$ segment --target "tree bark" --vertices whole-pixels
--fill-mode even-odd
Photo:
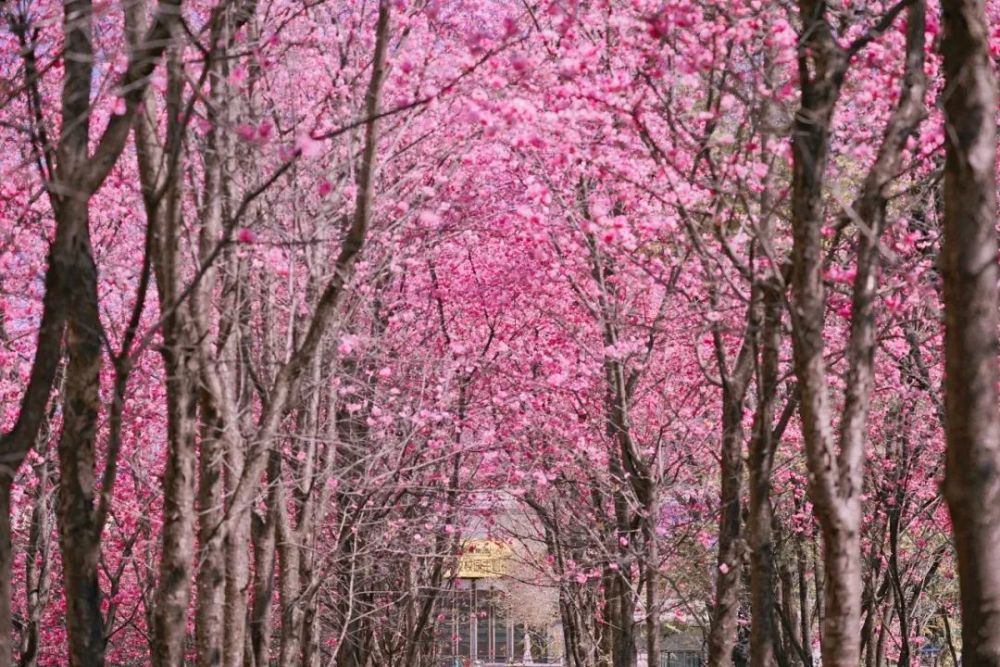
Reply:
[[[944,206],[941,260],[945,314],[945,428],[947,451],[944,491],[951,515],[957,555],[962,615],[962,664],[971,667],[1000,665],[1000,518],[1000,415],[997,390],[998,316],[996,212],[996,127],[997,95],[989,48],[989,31],[982,2],[975,0],[942,0],[946,155],[944,173]]]
[[[777,284],[768,283],[762,287],[763,312],[760,339],[760,358],[757,382],[758,387],[757,408],[749,450],[748,468],[749,474],[748,539],[750,550],[751,625],[750,646],[750,663],[752,667],[769,667],[775,663],[775,576],[770,485],[773,460],[779,435],[773,432],[779,376],[779,357],[781,344],[782,290]]]
[[[228,522],[224,543],[225,566],[224,651],[226,667],[242,667],[245,653],[247,612],[249,599],[250,573],[251,511],[245,511],[231,516]],[[231,438],[226,442],[227,497],[231,497],[242,474],[245,463],[242,438]]]
[[[50,495],[49,482],[51,463],[43,441],[49,438],[47,423],[39,435],[39,449],[43,459],[36,467],[36,485],[29,540],[25,555],[25,573],[27,626],[22,635],[20,662],[20,667],[35,667],[41,646],[42,626],[42,613],[49,601],[51,561],[51,544]]]
[[[731,663],[733,650],[736,642],[742,565],[741,542],[741,504],[743,431],[742,424],[746,383],[727,382],[723,389],[722,437],[720,474],[721,478],[718,556],[715,572],[715,592],[708,643],[708,666],[713,667],[722,667]]]
[[[212,27],[211,46],[213,56],[208,117],[213,126],[207,134],[204,156],[204,189],[198,245],[199,259],[205,272],[199,285],[190,294],[190,306],[196,334],[200,389],[198,398],[200,439],[198,455],[198,568],[196,577],[197,599],[195,626],[198,666],[203,667],[220,667],[225,659],[226,544],[228,528],[225,522],[225,458],[230,439],[238,437],[237,425],[231,416],[216,354],[219,346],[215,340],[212,311],[219,269],[211,264],[216,245],[223,236],[223,218],[229,192],[224,165],[229,156],[230,146],[225,130],[229,120],[227,100],[227,45],[231,33],[230,13],[226,10]]]
[[[160,309],[165,315],[161,331],[163,342],[160,349],[166,375],[167,454],[163,485],[163,525],[159,569],[151,617],[151,663],[157,667],[177,667],[183,664],[193,558],[195,551],[195,478],[197,422],[197,369],[188,308],[177,303],[181,288],[178,262],[181,226],[181,190],[178,179],[182,128],[180,124],[181,101],[184,82],[179,51],[172,47],[168,57],[167,124],[166,151],[161,150],[157,135],[155,96],[145,95],[143,112],[136,117],[135,134],[139,172],[147,220],[152,236],[150,247]],[[130,44],[134,49],[144,21],[145,2],[134,2],[125,7]]]
[[[645,534],[645,555],[646,617],[646,636],[647,659],[649,665],[658,667],[661,648],[660,602],[659,593],[660,579],[659,574],[660,560],[657,528],[660,518],[660,511],[658,487],[654,480],[658,480],[660,476],[658,460],[653,465],[656,474],[651,475],[647,499],[646,516],[644,520]]]
[[[196,580],[197,588],[196,629],[198,663],[200,667],[214,667],[222,664],[223,656],[225,581],[225,562],[223,548],[225,530],[224,519],[223,457],[224,453],[222,435],[218,426],[219,420],[211,398],[206,396],[203,389],[201,398],[202,426],[199,456],[198,514],[199,518],[199,567]]]
[[[276,525],[277,547],[279,559],[279,587],[281,594],[281,625],[279,667],[294,667],[300,661],[301,653],[302,625],[303,616],[299,598],[301,590],[300,571],[300,561],[301,553],[298,542],[299,536],[291,524],[292,521],[288,514],[288,502],[285,492],[284,481],[280,473],[275,481],[277,485],[276,506]]]
[[[847,65],[826,21],[824,3],[807,0],[799,2],[803,35],[801,47],[812,52],[800,58],[799,73],[802,88],[801,107],[795,117],[793,136],[792,218],[793,236],[792,316],[795,368],[801,391],[801,425],[811,477],[811,496],[823,534],[825,571],[828,579],[825,616],[822,633],[824,667],[856,667],[859,661],[860,563],[857,511],[841,502],[837,491],[838,467],[827,384],[823,336],[826,302],[823,280],[822,228],[824,221],[823,191],[829,150],[830,124]],[[811,73],[807,58],[811,60],[815,73]]]
[[[250,638],[250,649],[247,662],[251,667],[266,667],[269,663],[270,644],[271,636],[272,601],[274,589],[274,567],[276,543],[275,529],[276,517],[276,486],[280,472],[280,454],[272,451],[268,474],[270,484],[267,511],[264,518],[254,515],[252,528],[254,544],[254,577],[252,609],[248,626]]]
[[[720,667],[731,663],[733,650],[736,644],[743,554],[742,549],[742,522],[743,424],[746,395],[754,364],[754,340],[759,320],[760,290],[754,286],[751,291],[743,342],[731,369],[727,360],[721,334],[717,329],[712,332],[722,387],[722,403],[720,467],[720,507],[718,552],[715,576],[715,590],[708,641],[708,663],[710,667]]]
[[[67,263],[74,277],[66,292],[67,356],[63,402],[63,423],[58,445],[60,475],[57,508],[64,586],[67,603],[66,618],[69,664],[75,667],[103,665],[105,644],[97,571],[100,543],[94,512],[95,474],[94,470],[97,421],[101,409],[100,376],[103,360],[102,335],[98,309],[97,268],[93,260],[89,227],[89,197],[78,175],[88,157],[93,48],[92,43],[92,6],[89,0],[72,0],[64,5],[65,63],[66,72],[62,98],[63,123],[58,152],[62,197],[55,214],[61,226],[75,230],[68,242],[71,255]]]
[[[95,514],[95,452],[98,416],[101,410],[100,379],[103,357],[101,333],[97,301],[97,272],[91,255],[86,202],[77,200],[62,206],[59,215],[79,217],[79,226],[84,232],[75,239],[81,261],[77,264],[76,289],[71,291],[68,313],[66,378],[63,405],[63,426],[58,445],[60,476],[57,509],[64,582],[67,604],[66,617],[70,665],[76,666],[103,665],[105,643],[97,568],[100,555],[100,533]]]

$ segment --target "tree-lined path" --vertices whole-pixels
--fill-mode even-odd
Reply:
[[[433,667],[472,657],[549,659],[573,667],[699,666],[812,667],[1000,666],[1000,400],[998,396],[996,71],[1000,55],[1000,1],[971,0],[5,0],[0,10],[0,667],[62,665]]]

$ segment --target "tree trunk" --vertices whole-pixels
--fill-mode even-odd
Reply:
[[[59,210],[60,217],[76,219],[66,225],[82,230],[73,240],[76,251],[75,279],[69,300],[66,347],[68,355],[63,403],[63,425],[58,444],[60,476],[57,509],[67,610],[66,617],[70,665],[103,665],[105,644],[97,568],[100,556],[100,532],[95,511],[95,452],[98,416],[101,410],[100,377],[103,359],[102,335],[98,309],[97,271],[92,258],[88,228],[87,199],[67,198]]]
[[[196,627],[198,666],[203,667],[214,667],[222,664],[223,650],[225,583],[225,561],[223,547],[225,532],[224,518],[223,459],[224,448],[218,426],[218,418],[203,390],[201,405],[202,435],[200,444],[198,505],[199,517],[199,569],[197,575],[197,590]]]
[[[225,565],[224,654],[225,667],[243,667],[246,638],[246,627],[250,580],[250,557],[249,550],[251,530],[251,510],[233,513],[229,516],[224,544]],[[232,438],[227,441],[226,455],[227,463],[227,497],[232,497],[236,486],[236,481],[242,477],[245,461],[243,450],[245,446],[241,438]]]
[[[11,575],[13,558],[11,536],[11,508],[10,501],[11,493],[10,484],[5,481],[0,484],[0,632],[3,636],[0,640],[0,664],[13,665],[13,627],[11,611]]]
[[[187,307],[176,303],[179,294],[178,253],[180,248],[181,194],[175,170],[170,169],[169,156],[162,151],[156,133],[156,100],[148,93],[144,99],[144,110],[136,117],[135,130],[140,180],[142,185],[147,221],[152,230],[151,259],[156,279],[160,313],[167,313],[162,326],[163,343],[160,349],[166,374],[167,442],[168,451],[164,474],[163,534],[158,577],[151,618],[151,662],[157,667],[177,667],[183,664],[193,558],[195,551],[195,478],[197,422],[197,369]],[[167,153],[178,148],[182,129],[179,124],[181,96],[184,84],[179,50],[172,48],[168,60],[168,108]],[[135,45],[144,24],[145,2],[136,2],[125,7],[131,46]]]
[[[281,627],[279,667],[294,667],[299,663],[301,656],[302,622],[302,609],[300,603],[300,559],[301,553],[298,542],[298,535],[291,525],[291,519],[288,514],[288,503],[284,488],[284,481],[280,473],[274,483],[278,486],[276,502],[276,525],[277,547],[279,559],[279,587],[281,594]]]
[[[822,232],[825,219],[824,188],[832,118],[851,56],[867,42],[855,42],[846,48],[839,44],[828,21],[826,4],[815,0],[799,0],[805,54],[798,60],[802,104],[796,115],[793,132],[792,226],[793,230],[792,315],[795,368],[801,394],[801,423],[810,478],[810,493],[823,538],[825,587],[822,633],[823,663],[826,667],[855,667],[860,663],[861,597],[862,593],[860,539],[863,470],[869,401],[872,388],[875,335],[873,304],[878,283],[879,241],[885,217],[889,186],[898,173],[905,142],[922,118],[924,89],[924,6],[922,0],[911,3],[908,10],[905,68],[899,101],[887,125],[875,162],[867,175],[859,198],[852,207],[861,221],[857,235],[856,276],[853,287],[850,336],[845,353],[847,360],[844,405],[839,422],[839,438],[835,434],[825,355],[824,323],[827,301],[823,276],[825,253]]]
[[[611,586],[605,592],[606,599],[605,614],[606,631],[610,636],[611,664],[615,667],[635,667],[637,658],[634,614],[635,608],[635,597],[629,580],[619,571],[613,571],[610,575]]]
[[[179,344],[176,336],[168,335],[165,325],[162,353],[166,373],[168,454],[164,479],[163,538],[153,616],[153,664],[159,667],[176,667],[183,664],[193,558],[195,551],[195,517],[194,504],[195,488],[196,388],[190,377],[194,363],[191,349]]]
[[[747,314],[747,323],[741,348],[731,370],[728,365],[720,333],[716,330],[713,334],[722,384],[722,403],[720,469],[720,508],[718,552],[715,576],[715,592],[708,641],[708,663],[710,667],[720,667],[731,663],[733,650],[736,645],[742,565],[742,508],[741,497],[743,462],[742,456],[744,435],[743,424],[746,394],[753,367],[754,353],[753,341],[759,321],[759,290],[753,287]]]
[[[27,627],[22,634],[20,667],[35,667],[41,645],[43,612],[49,601],[51,561],[51,527],[49,498],[50,494],[49,483],[51,465],[45,442],[49,437],[47,420],[45,427],[39,433],[39,451],[44,460],[36,466],[36,475],[37,479],[29,540],[25,555],[25,578],[27,610]]]
[[[735,393],[731,385],[723,388],[723,398],[721,480],[718,559],[715,574],[715,596],[708,642],[708,663],[710,667],[722,667],[731,663],[731,657],[736,642],[742,557],[740,553],[742,464],[743,416],[743,392]]]
[[[58,444],[60,477],[57,510],[66,602],[66,617],[69,664],[75,666],[103,665],[104,640],[97,569],[99,554],[99,536],[94,524],[94,462],[97,420],[100,409],[100,376],[103,354],[97,298],[97,270],[92,257],[89,229],[89,194],[83,187],[80,171],[88,157],[90,114],[90,89],[92,78],[92,7],[89,0],[71,0],[64,5],[65,50],[74,57],[66,58],[62,103],[63,123],[59,146],[60,186],[65,190],[55,211],[58,226],[73,230],[67,240],[65,265],[73,279],[66,284],[67,360],[63,401],[63,425]]]
[[[230,423],[225,394],[219,375],[220,364],[216,358],[217,346],[213,336],[212,305],[218,280],[218,268],[207,264],[200,284],[190,295],[192,317],[197,329],[198,348],[200,429],[198,484],[198,554],[196,624],[197,660],[199,667],[220,667],[224,661],[226,569],[225,549],[228,527],[225,522],[225,460],[228,438],[236,436],[236,424]],[[214,60],[210,87],[211,103],[208,107],[208,119],[213,125],[207,136],[204,157],[204,195],[198,243],[199,260],[204,264],[211,262],[213,250],[223,234],[223,216],[229,189],[225,182],[224,162],[228,159],[230,147],[224,127],[228,120],[229,107],[226,103],[227,47],[231,28],[228,14],[213,28],[212,43]]]
[[[783,559],[779,566],[780,594],[784,644],[782,648],[783,653],[788,656],[790,665],[800,664],[804,667],[809,667],[810,663],[801,655],[799,649],[808,650],[803,644],[801,634],[801,622],[799,602],[794,591],[792,565],[787,559]],[[793,661],[792,656],[797,657]]]
[[[812,667],[812,625],[808,595],[807,567],[805,553],[800,540],[796,542],[796,559],[798,582],[800,633],[801,642],[805,653],[809,656],[808,665]]]
[[[249,622],[250,648],[247,663],[253,667],[266,667],[269,663],[270,640],[271,636],[272,600],[274,588],[275,532],[276,512],[274,486],[272,486],[269,494],[267,514],[264,518],[254,515],[252,531],[254,544],[254,577],[252,609]],[[272,485],[276,484],[279,471],[280,454],[272,452],[269,467],[269,480]]]
[[[821,233],[824,222],[823,192],[829,148],[829,129],[844,73],[843,55],[835,43],[825,16],[822,3],[802,0],[800,6],[804,34],[802,48],[811,49],[816,74],[811,74],[807,63],[800,64],[802,103],[796,116],[793,132],[793,185],[792,189],[793,265],[793,292],[792,315],[795,367],[801,393],[801,425],[811,477],[810,489],[816,515],[822,527],[825,572],[828,582],[822,631],[824,667],[856,667],[859,661],[860,563],[857,512],[844,505],[836,490],[839,473],[832,422],[832,409],[827,384],[823,336],[826,302],[823,280],[823,245]]]
[[[31,373],[14,426],[0,440],[0,496],[5,512],[0,527],[0,664],[11,664],[13,651],[9,593],[11,570],[9,498],[15,473],[36,439],[62,353],[62,336],[71,305],[76,324],[70,334],[74,361],[72,399],[68,394],[63,433],[60,439],[60,459],[64,451],[70,457],[61,463],[63,471],[76,479],[63,480],[66,493],[60,492],[60,531],[64,548],[81,546],[64,565],[64,575],[79,597],[67,588],[70,664],[87,664],[104,659],[96,574],[102,518],[93,512],[93,450],[99,395],[99,372],[102,354],[95,267],[89,246],[89,202],[115,164],[126,143],[133,115],[177,15],[176,0],[163,0],[141,45],[132,52],[119,84],[125,92],[126,113],[110,118],[93,154],[89,154],[93,63],[92,34],[93,9],[90,0],[69,0],[63,5],[64,67],[60,135],[54,156],[46,145],[45,184],[56,219],[56,230],[48,259],[42,315]],[[24,49],[26,89],[37,98],[38,76],[32,47]],[[72,517],[67,513],[79,511],[87,513]],[[76,433],[64,429],[83,428]]]
[[[655,477],[650,477],[645,520],[644,521],[646,536],[645,566],[646,606],[646,644],[648,665],[658,667],[661,650],[660,605],[659,592],[660,581],[659,574],[660,558],[659,554],[657,528],[660,518],[660,513],[657,483],[659,476],[659,465],[651,466],[655,472]]]
[[[997,99],[983,2],[975,0],[942,0],[946,156],[944,174],[944,229],[941,259],[945,313],[945,432],[948,446],[944,490],[951,515],[957,555],[962,615],[962,663],[968,667],[1000,665],[1000,517],[1000,415],[997,390],[998,316],[996,212],[996,121]]]
[[[750,663],[752,667],[769,667],[774,664],[775,652],[775,603],[774,596],[775,584],[774,551],[772,541],[772,515],[770,493],[771,472],[777,439],[773,429],[779,377],[779,358],[781,343],[782,294],[778,285],[768,284],[763,287],[763,319],[760,337],[760,367],[758,373],[758,402],[753,433],[750,444],[748,468],[750,481],[748,515],[748,539],[750,550],[751,625],[750,650]]]

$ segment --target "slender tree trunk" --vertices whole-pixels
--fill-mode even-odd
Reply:
[[[652,466],[656,475],[650,479],[645,520],[646,544],[645,560],[646,570],[646,641],[648,666],[658,667],[661,650],[660,606],[659,592],[660,580],[659,574],[660,558],[658,546],[657,526],[660,519],[660,513],[657,483],[659,478],[658,465]]]
[[[802,645],[809,658],[808,665],[812,667],[812,623],[810,611],[806,558],[801,542],[797,542],[796,549],[796,559],[798,583],[800,634]]]
[[[163,344],[160,349],[165,371],[168,452],[164,475],[163,524],[159,571],[151,616],[151,662],[157,667],[177,667],[183,664],[193,558],[195,551],[195,485],[197,418],[197,368],[187,306],[175,307],[180,290],[177,255],[180,249],[181,195],[176,169],[171,169],[172,152],[179,149],[181,128],[179,123],[181,96],[184,83],[178,50],[173,48],[168,59],[168,126],[165,152],[161,151],[156,133],[156,104],[154,95],[146,94],[143,112],[137,115],[135,129],[138,162],[148,225],[152,228],[152,261],[157,283],[160,312],[168,313],[162,327]],[[136,2],[125,7],[131,45],[134,46],[143,29],[145,2]]]
[[[910,660],[911,654],[909,636],[910,632],[908,611],[904,585],[901,577],[899,559],[900,515],[902,511],[902,492],[896,492],[896,503],[888,509],[889,541],[890,550],[887,571],[886,575],[893,591],[894,604],[899,624],[899,651],[897,661],[898,667],[910,667]]]
[[[214,667],[222,664],[223,656],[225,581],[225,562],[223,548],[225,531],[224,518],[223,458],[224,450],[217,415],[212,407],[212,401],[203,395],[201,405],[202,432],[199,456],[199,488],[198,492],[199,520],[199,568],[197,576],[197,590],[196,627],[198,666],[203,667]]]
[[[997,390],[998,316],[996,212],[996,125],[997,97],[983,2],[975,0],[942,0],[946,156],[944,174],[944,232],[941,256],[945,313],[945,431],[948,445],[944,491],[951,515],[957,554],[962,614],[962,663],[967,667],[1000,666],[1000,443],[1000,413]]]
[[[228,438],[235,437],[236,424],[230,422],[226,403],[227,397],[220,381],[212,323],[212,304],[218,279],[218,267],[208,266],[200,284],[190,295],[192,317],[197,327],[199,380],[200,436],[198,470],[198,554],[196,624],[197,664],[201,667],[221,667],[225,657],[225,605],[226,565],[225,550],[228,528],[225,522],[225,460]],[[230,33],[228,13],[213,29],[212,44],[214,58],[208,114],[212,127],[208,133],[204,155],[204,189],[198,252],[201,262],[211,262],[213,249],[223,234],[223,216],[228,192],[223,165],[228,158],[230,148],[225,129],[228,122],[227,87],[227,45]]]
[[[293,530],[287,508],[288,503],[284,489],[284,480],[280,475],[276,482],[278,486],[277,497],[276,531],[279,560],[279,588],[281,592],[281,610],[282,614],[279,667],[294,667],[299,663],[301,656],[302,622],[302,609],[300,603],[300,552],[297,533]]]
[[[276,546],[275,530],[276,516],[276,486],[280,472],[280,453],[272,452],[269,467],[269,477],[270,487],[267,512],[264,518],[254,515],[252,528],[254,544],[254,569],[253,604],[249,623],[250,645],[248,664],[254,667],[266,667],[269,663],[269,657],[271,634],[272,602],[274,587],[274,566]]]
[[[544,537],[548,554],[553,560],[553,571],[559,579],[558,598],[565,657],[569,667],[587,667],[592,664],[597,664],[593,648],[585,645],[583,619],[588,612],[595,618],[597,610],[583,607],[581,591],[574,595],[575,585],[565,577],[566,567],[565,540],[561,523],[554,518],[564,511],[558,500],[551,500],[551,511],[544,505],[532,499],[529,504],[535,511],[544,530]]]
[[[955,645],[948,612],[943,606],[940,611],[945,632],[945,637],[949,650],[952,661],[952,666],[957,667],[960,663],[960,659]]]
[[[742,556],[740,552],[741,518],[742,454],[744,393],[730,383],[723,390],[721,481],[718,558],[715,573],[715,596],[708,642],[708,663],[710,667],[722,667],[731,663],[737,632]]]
[[[796,117],[793,133],[793,295],[792,314],[795,366],[802,396],[800,408],[803,437],[811,475],[811,497],[822,529],[825,573],[828,580],[823,629],[823,663],[825,667],[857,667],[859,659],[860,565],[857,512],[842,502],[837,490],[838,466],[832,422],[832,409],[827,385],[823,335],[826,301],[822,275],[823,257],[821,232],[824,222],[823,190],[829,147],[829,128],[844,73],[843,55],[835,44],[825,17],[823,3],[803,0],[800,4],[804,36],[801,48],[811,49],[816,73],[811,74],[806,63],[801,64],[802,105]]]
[[[51,466],[45,442],[49,437],[47,420],[46,427],[40,430],[38,447],[43,459],[36,469],[36,483],[35,496],[28,547],[25,554],[25,578],[27,610],[27,626],[22,635],[20,663],[20,667],[35,667],[41,645],[43,612],[49,600],[51,560],[51,541],[50,498],[49,479]]]
[[[774,552],[772,541],[772,517],[770,491],[772,465],[777,442],[773,429],[779,377],[779,358],[781,343],[782,294],[778,285],[770,284],[763,287],[763,318],[760,339],[760,365],[758,373],[757,409],[749,453],[749,476],[748,539],[750,550],[751,625],[750,650],[751,667],[769,667],[774,664],[775,652],[775,603],[774,598],[775,582]]]
[[[10,484],[5,481],[0,484],[0,632],[3,636],[0,640],[0,664],[13,665],[13,627],[11,611],[11,578],[13,555],[12,550],[10,500],[11,494]]]
[[[66,617],[69,663],[75,667],[103,664],[104,641],[97,570],[100,544],[94,521],[95,449],[97,420],[100,409],[100,376],[103,354],[97,298],[97,269],[93,261],[89,230],[89,193],[85,191],[80,173],[88,157],[92,68],[92,6],[89,0],[72,0],[64,5],[64,26],[66,59],[62,106],[64,120],[59,148],[61,185],[66,191],[55,211],[59,226],[74,230],[68,241],[70,256],[69,267],[74,282],[66,284],[67,352],[62,429],[58,444],[60,476],[57,511],[66,601]]]
[[[875,667],[881,667],[885,662],[886,647],[889,624],[891,621],[891,615],[886,606],[880,604],[879,611],[879,629],[878,640],[876,644]]]
[[[164,480],[163,538],[153,614],[153,664],[159,667],[176,667],[183,664],[193,558],[195,551],[195,516],[194,507],[196,468],[195,440],[196,430],[196,389],[189,376],[194,364],[191,349],[178,344],[176,337],[166,335],[166,326],[162,354],[167,375],[167,418],[168,454]]]
[[[798,600],[794,592],[792,564],[784,559],[779,564],[780,592],[784,630],[783,636],[784,638],[783,653],[789,657],[789,665],[803,664],[803,667],[807,667],[806,662],[798,651],[796,647],[806,649],[802,642],[800,613]],[[794,655],[796,659],[790,659]]]
[[[370,595],[365,591],[359,589],[364,586],[365,576],[363,558],[359,553],[360,547],[355,535],[347,535],[341,550],[346,561],[345,568],[340,577],[340,621],[342,625],[342,640],[337,646],[336,667],[367,667],[370,657],[370,622],[366,616],[371,607]]]
[[[225,598],[224,619],[225,631],[224,646],[225,666],[230,667],[242,667],[246,640],[246,627],[250,580],[250,556],[249,551],[251,531],[250,521],[251,515],[250,510],[230,515],[224,543],[225,567]],[[243,473],[245,461],[243,452],[244,444],[240,438],[231,438],[227,443],[227,497],[232,497],[237,481]]]
[[[801,424],[810,474],[810,493],[823,538],[825,583],[822,639],[824,667],[856,667],[860,661],[862,574],[860,544],[862,482],[868,411],[872,387],[875,334],[873,306],[878,276],[878,244],[885,218],[889,186],[898,173],[905,142],[922,118],[924,89],[924,8],[922,0],[909,4],[905,68],[899,102],[888,123],[875,162],[866,177],[855,208],[862,222],[857,234],[857,274],[853,287],[850,337],[846,348],[847,366],[844,405],[836,435],[825,356],[824,321],[827,302],[823,276],[825,252],[821,233],[825,218],[824,187],[832,118],[851,56],[863,43],[846,48],[839,44],[828,21],[826,3],[815,0],[799,0],[804,54],[798,62],[802,101],[793,128],[792,226],[793,230],[792,316],[795,368],[801,394]]]
[[[271,467],[276,540],[279,563],[279,587],[281,594],[281,624],[279,666],[294,667],[307,661],[304,652],[307,639],[305,630],[306,592],[305,583],[310,583],[310,547],[314,545],[315,522],[318,499],[330,471],[329,466],[317,467],[316,462],[316,443],[322,438],[318,429],[321,391],[315,390],[307,405],[300,411],[299,418],[303,433],[309,434],[308,443],[296,445],[305,448],[301,465],[289,464],[289,470],[292,480],[286,485],[280,458],[273,459]],[[317,388],[320,383],[324,345],[319,345],[311,364],[310,381]],[[295,518],[289,513],[290,499],[295,508]],[[326,395],[332,406],[336,404],[336,396]]]
[[[321,650],[320,621],[319,611],[314,600],[309,600],[304,612],[303,629],[303,658],[302,663],[303,667],[319,667],[322,656]]]
[[[337,460],[337,420],[332,412],[327,417],[324,429],[321,433],[317,420],[317,440],[324,438],[326,442],[320,464],[316,468],[316,477],[309,491],[310,510],[304,533],[308,536],[307,554],[302,575],[307,582],[308,593],[305,600],[305,606],[303,634],[303,667],[319,667],[322,657],[320,612],[318,598],[318,590],[322,583],[321,579],[325,576],[324,568],[318,566],[315,551],[318,538],[318,526],[326,525],[331,493],[327,480],[331,479]],[[337,389],[332,382],[326,382],[325,399],[327,405],[335,405]]]
[[[881,555],[884,549],[886,528],[888,521],[880,518],[868,531],[869,539],[871,544],[863,596],[863,611],[865,619],[861,631],[861,641],[865,656],[866,665],[873,667],[874,661],[874,651],[875,611],[881,603],[882,599],[879,581],[882,577],[881,565]]]
[[[737,632],[742,564],[742,483],[745,397],[753,369],[754,351],[754,340],[759,319],[760,292],[755,286],[752,290],[743,343],[732,368],[728,368],[721,336],[718,331],[713,332],[719,369],[722,380],[722,417],[721,422],[719,543],[715,576],[715,592],[708,641],[708,663],[710,667],[719,667],[730,664],[737,637]]]
[[[320,520],[310,522],[310,527],[303,531],[303,536],[309,536],[302,554],[301,578],[304,583],[305,593],[301,601],[302,607],[302,667],[319,667],[322,655],[320,613],[317,601],[317,590],[321,583],[319,579],[323,576],[322,568],[318,567],[315,550],[317,526],[322,524],[322,518],[315,517]],[[328,477],[324,475],[318,478],[316,483],[325,486]],[[319,494],[314,485],[312,493]],[[322,509],[316,509],[315,512],[322,513]],[[317,505],[317,501],[311,500]]]

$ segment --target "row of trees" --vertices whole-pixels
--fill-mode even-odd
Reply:
[[[3,431],[0,452],[0,664],[432,665],[450,642],[442,604],[465,530],[478,523],[510,531],[496,516],[517,504],[537,519],[509,537],[544,543],[536,583],[556,590],[566,659],[573,667],[636,665],[638,644],[655,656],[668,626],[702,626],[711,666],[744,656],[755,665],[865,665],[911,664],[927,642],[970,665],[1000,663],[997,344],[995,65],[999,6],[973,0],[874,2],[506,2],[460,1],[108,3],[72,1],[4,4],[2,250]]]

